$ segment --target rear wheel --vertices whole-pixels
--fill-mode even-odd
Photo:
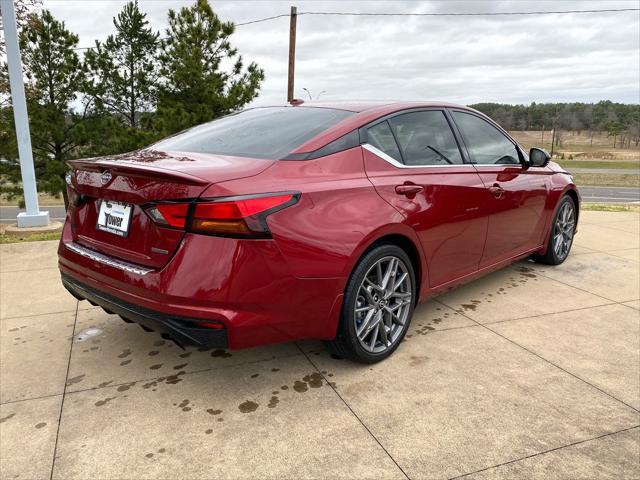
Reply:
[[[572,245],[576,226],[577,213],[574,201],[569,195],[565,195],[561,200],[553,220],[549,236],[547,251],[542,255],[534,255],[533,259],[538,262],[551,265],[557,265],[563,263],[568,256]]]
[[[337,337],[328,343],[330,348],[335,354],[363,363],[372,363],[382,360],[392,354],[399,345],[407,330],[412,316],[417,294],[414,269],[406,253],[396,245],[384,244],[375,247],[365,254],[356,266],[347,284]]]

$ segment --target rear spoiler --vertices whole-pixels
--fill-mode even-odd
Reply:
[[[101,173],[107,171],[117,175],[136,177],[193,185],[207,185],[211,182],[187,173],[166,169],[137,164],[129,164],[122,161],[114,160],[80,160],[69,160],[65,163],[72,169]]]

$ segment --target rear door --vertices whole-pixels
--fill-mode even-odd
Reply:
[[[436,287],[476,271],[482,255],[487,227],[487,212],[482,205],[486,190],[472,164],[465,163],[463,153],[454,136],[446,112],[437,108],[404,112],[382,119],[361,129],[361,135],[366,173],[378,192],[383,198],[406,216],[406,223],[415,229],[420,239],[428,263],[430,287]]]
[[[454,110],[452,116],[460,132],[471,159],[486,188],[482,204],[487,205],[490,212],[486,245],[480,266],[487,266],[527,251],[540,245],[545,222],[545,205],[547,194],[546,177],[535,174],[522,163],[522,156],[515,143],[498,128],[483,118],[468,111]]]

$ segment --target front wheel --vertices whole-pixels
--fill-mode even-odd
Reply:
[[[391,355],[399,345],[407,331],[410,322],[417,297],[415,275],[412,264],[404,250],[395,245],[385,244],[374,247],[361,258],[351,275],[346,288],[338,332],[336,338],[328,343],[330,349],[336,354],[363,363],[375,363]]]
[[[544,255],[534,255],[533,259],[538,262],[553,265],[557,265],[563,263],[568,256],[571,248],[576,227],[576,218],[577,220],[576,207],[574,201],[569,195],[565,195],[561,200],[555,215],[553,221],[550,231],[547,250]]]

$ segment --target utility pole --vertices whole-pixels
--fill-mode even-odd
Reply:
[[[12,102],[16,132],[26,212],[19,213],[17,217],[18,227],[32,227],[47,226],[49,222],[49,212],[39,210],[35,176],[26,103],[22,72],[22,66],[18,40],[16,17],[13,0],[0,0],[0,5],[2,16],[2,23],[4,32]]]
[[[294,87],[295,65],[296,30],[297,16],[297,7],[291,5],[290,22],[289,51],[288,70],[287,102],[291,102],[294,98]]]

